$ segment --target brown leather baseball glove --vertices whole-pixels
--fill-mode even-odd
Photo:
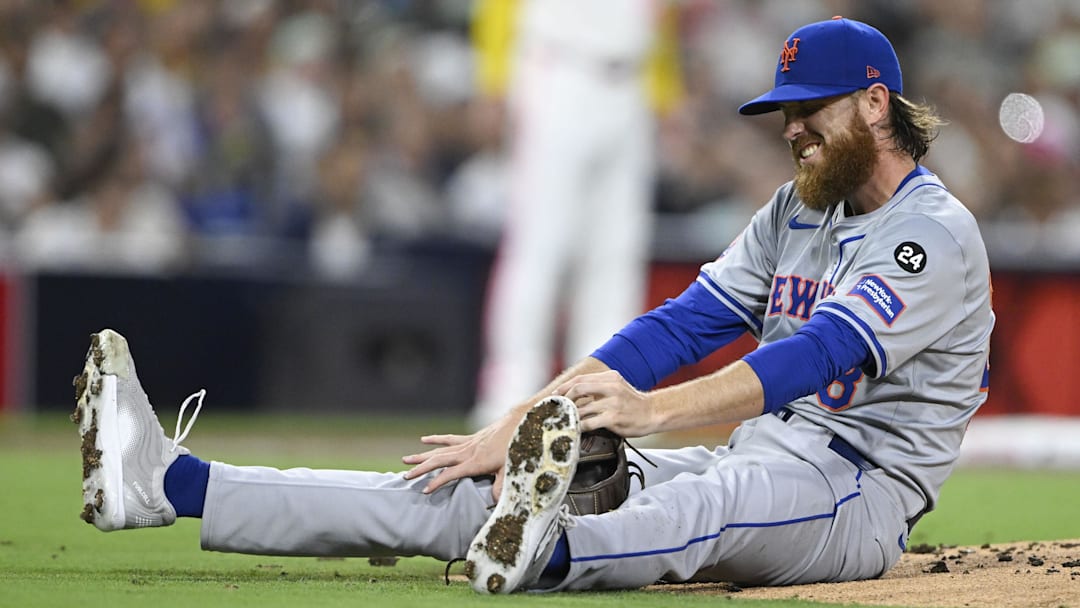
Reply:
[[[625,449],[627,444],[624,438],[605,429],[581,433],[579,461],[576,472],[564,501],[573,515],[599,514],[614,510],[626,500],[630,490],[630,479],[635,476],[644,488],[644,474],[636,464],[627,460]]]

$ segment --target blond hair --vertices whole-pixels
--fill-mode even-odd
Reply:
[[[906,152],[917,162],[928,153],[931,142],[938,136],[939,130],[946,122],[938,116],[934,108],[928,105],[915,103],[894,92],[890,92],[890,127],[892,132],[891,136],[896,146],[895,150]]]

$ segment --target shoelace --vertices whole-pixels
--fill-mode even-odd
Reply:
[[[187,437],[195,422],[201,410],[206,393],[206,389],[199,389],[201,390],[188,396],[182,404],[178,415],[170,452],[175,451],[181,442]],[[180,431],[181,424],[183,419],[184,413],[191,401],[197,398],[198,400],[196,407],[182,433]]]

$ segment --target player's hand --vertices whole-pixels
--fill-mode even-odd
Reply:
[[[599,373],[587,374],[575,377],[556,388],[555,392],[574,401],[578,408],[582,432],[605,428],[624,437],[641,437],[657,432],[656,413],[649,394],[639,391],[632,386],[615,371],[607,371]]]
[[[493,494],[496,500],[502,484],[503,468],[509,443],[517,422],[505,418],[471,435],[458,435],[450,434],[421,436],[421,443],[442,446],[422,453],[403,456],[403,463],[415,466],[404,474],[405,479],[413,479],[438,469],[442,469],[423,489],[423,493],[430,493],[447,483],[460,478],[496,474]]]

